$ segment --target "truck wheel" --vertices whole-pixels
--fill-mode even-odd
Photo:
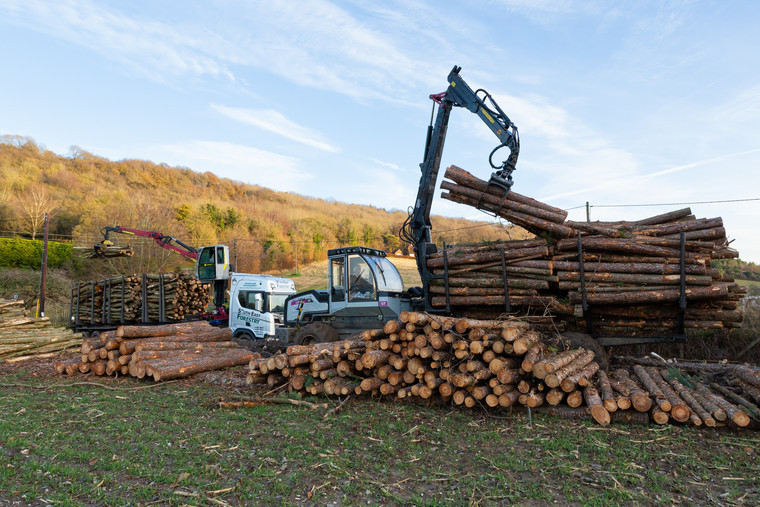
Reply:
[[[328,324],[321,322],[313,322],[300,329],[296,334],[294,340],[295,344],[300,345],[309,345],[317,343],[321,343],[335,341],[339,338],[339,336],[336,330]]]
[[[233,334],[233,338],[240,339],[251,340],[255,340],[255,338],[250,332],[246,331],[237,331]]]
[[[594,359],[599,365],[600,369],[607,371],[608,363],[607,355],[603,347],[599,343],[598,341],[588,334],[576,332],[565,332],[560,334],[562,339],[577,348],[582,348],[593,351],[595,355]]]

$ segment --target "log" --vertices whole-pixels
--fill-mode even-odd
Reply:
[[[189,364],[173,365],[169,365],[163,368],[154,368],[153,378],[157,381],[185,377],[200,372],[230,367],[249,363],[253,356],[251,352],[245,349],[221,349],[213,355],[198,358]]]
[[[119,326],[116,330],[115,337],[125,339],[164,336],[169,336],[181,334],[193,334],[197,332],[214,328],[204,321],[193,322],[152,326]],[[227,330],[230,335],[231,337],[231,331]]]
[[[552,388],[559,387],[562,381],[569,376],[581,371],[584,367],[593,361],[594,357],[594,353],[592,351],[584,350],[570,362],[561,368],[553,372],[547,374],[544,381],[548,387]]]
[[[593,385],[590,384],[583,388],[583,396],[593,418],[597,423],[603,426],[609,425],[610,421],[610,415],[604,406],[597,390]]]
[[[599,370],[597,373],[599,390],[601,394],[602,401],[605,408],[610,413],[614,412],[619,408],[618,403],[614,395],[612,386],[608,377],[605,371]]]
[[[544,379],[548,373],[551,373],[563,367],[571,362],[583,353],[583,349],[573,349],[575,350],[570,350],[546,357],[534,365],[533,372],[535,378]]]
[[[691,412],[687,405],[663,378],[659,370],[653,367],[647,367],[646,370],[650,377],[656,384],[671,405],[669,412],[671,417],[678,422],[685,422],[689,420],[691,415]]]
[[[635,410],[642,413],[649,412],[652,404],[650,396],[644,391],[639,386],[629,375],[627,371],[622,369],[619,369],[612,372],[612,375],[620,384],[625,386],[629,393],[627,396],[629,396]]]
[[[664,412],[669,412],[672,406],[669,400],[667,399],[657,383],[653,380],[646,369],[639,365],[634,365],[633,369],[637,376],[649,392],[650,396],[654,397],[659,409]]]
[[[561,389],[566,392],[570,392],[576,389],[576,387],[583,387],[589,384],[589,380],[599,369],[599,365],[594,360],[582,368],[581,370],[576,372],[562,380],[560,384]]]

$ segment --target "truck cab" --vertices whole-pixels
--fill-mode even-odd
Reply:
[[[328,250],[328,289],[302,292],[289,297],[286,303],[285,326],[297,330],[292,341],[302,344],[337,340],[361,331],[380,327],[389,320],[397,318],[401,312],[411,308],[410,298],[404,292],[403,281],[397,269],[387,258],[385,251],[358,246]]]
[[[288,331],[283,328],[286,300],[296,293],[294,283],[291,279],[257,274],[231,273],[230,285],[229,326],[235,337],[253,339],[260,339],[273,338],[286,340]]]

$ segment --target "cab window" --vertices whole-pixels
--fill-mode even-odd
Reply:
[[[341,301],[345,300],[346,289],[345,282],[345,263],[343,258],[331,259],[331,292],[332,300],[337,301]]]
[[[240,291],[238,294],[238,302],[242,308],[254,310],[261,312],[265,311],[264,310],[264,302],[262,293],[257,291]]]
[[[198,263],[199,266],[198,271],[198,277],[202,280],[211,280],[215,279],[216,275],[214,260],[214,248],[207,248],[202,250]]]
[[[352,301],[371,301],[376,299],[376,295],[374,279],[371,269],[365,260],[361,257],[357,255],[353,255],[349,257],[349,299]]]

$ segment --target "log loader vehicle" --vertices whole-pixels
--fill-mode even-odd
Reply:
[[[260,274],[236,273],[230,263],[229,247],[225,245],[214,245],[195,248],[171,236],[156,232],[118,226],[109,226],[102,229],[103,240],[94,246],[95,255],[114,245],[110,240],[110,232],[152,238],[159,247],[167,249],[195,262],[195,276],[199,281],[213,284],[213,303],[215,311],[201,317],[231,329],[235,337],[254,339],[274,338],[287,339],[288,331],[283,327],[285,298],[295,293],[295,285],[290,279]],[[104,330],[125,322],[116,315],[100,316],[101,325],[79,323],[73,316],[79,316],[79,299],[72,290],[72,325],[79,331]],[[141,324],[155,324],[166,323],[152,321],[145,315]],[[143,290],[143,307],[146,306],[147,291]],[[229,309],[225,308],[229,282]]]
[[[430,96],[438,110],[434,121],[428,127],[418,192],[415,204],[400,233],[403,239],[412,243],[423,287],[404,290],[402,279],[395,266],[386,259],[386,252],[359,246],[328,250],[328,290],[302,292],[289,297],[286,303],[285,325],[295,330],[291,339],[296,343],[303,344],[336,340],[366,329],[377,328],[389,320],[396,319],[402,311],[417,310],[441,312],[430,305],[429,283],[437,277],[428,271],[426,264],[427,256],[437,251],[431,236],[430,212],[438,175],[450,114],[455,107],[461,107],[477,115],[497,137],[500,143],[490,154],[489,161],[492,168],[497,169],[492,175],[489,183],[508,192],[512,185],[511,173],[515,170],[519,151],[518,129],[486,90],[473,91],[459,74],[461,69],[455,66],[449,74],[447,91]],[[508,158],[500,163],[494,163],[494,156],[502,147],[509,150]],[[362,281],[369,289],[361,292],[355,288]]]

